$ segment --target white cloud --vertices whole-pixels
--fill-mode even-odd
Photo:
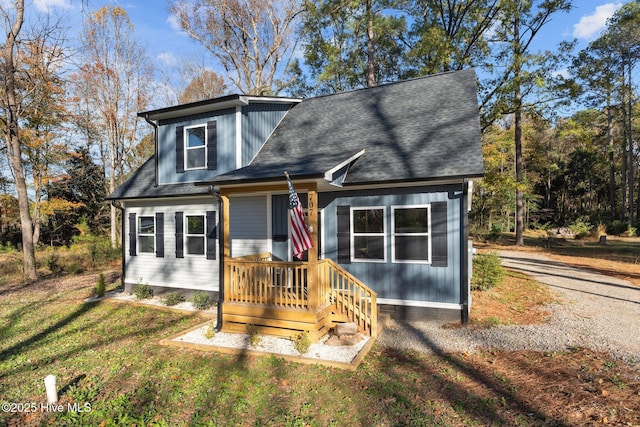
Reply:
[[[179,24],[178,20],[176,16],[172,14],[171,14],[167,17],[166,22],[170,28],[180,35],[187,36],[187,32],[183,31]]]
[[[178,60],[173,53],[169,52],[163,52],[159,54],[158,53],[157,58],[158,60],[165,63],[170,66],[174,66],[178,64]]]
[[[70,9],[72,6],[69,0],[34,0],[34,4],[37,10],[41,12],[47,13],[53,8]]]
[[[568,79],[570,76],[570,74],[567,68],[562,68],[564,69],[557,70],[553,72],[552,73],[552,77],[556,78],[561,77],[565,79]]]
[[[606,26],[607,19],[611,17],[622,5],[622,3],[606,3],[595,8],[594,12],[590,15],[582,16],[579,22],[574,25],[573,36],[580,39],[590,39],[595,35],[600,33]]]

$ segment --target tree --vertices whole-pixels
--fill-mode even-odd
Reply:
[[[606,126],[607,160],[609,167],[609,219],[612,221],[616,219],[616,183],[615,170],[616,172],[614,137],[614,106],[616,88],[618,80],[617,65],[618,55],[607,46],[606,39],[604,36],[590,43],[586,49],[580,52],[574,60],[571,69],[572,73],[582,85],[582,98],[587,105],[603,110],[606,115]]]
[[[544,26],[556,12],[570,10],[570,2],[566,0],[546,0],[538,2],[530,1],[506,0],[501,11],[495,38],[498,43],[495,59],[501,70],[497,77],[490,82],[491,89],[486,92],[481,103],[485,113],[485,123],[489,123],[499,115],[514,114],[514,132],[516,179],[516,246],[524,246],[524,170],[522,148],[522,116],[526,106],[525,99],[533,95],[534,91],[545,85],[548,76],[552,75],[558,61],[557,57],[550,52],[535,54],[531,52],[531,44]]]
[[[97,124],[101,139],[106,144],[100,144],[100,152],[108,179],[108,191],[113,192],[126,173],[127,160],[140,137],[136,113],[146,108],[152,70],[143,49],[133,38],[134,28],[125,10],[119,7],[103,7],[91,14],[85,22],[82,34],[84,58],[84,64],[75,78],[76,95],[89,107],[86,111],[91,116],[87,122],[93,121]],[[118,244],[117,233],[118,225],[116,208],[111,206],[111,240],[113,247]]]
[[[25,29],[25,0],[14,0],[12,5],[0,4],[0,11],[7,36],[4,44],[0,49],[0,64],[5,84],[0,91],[1,130],[18,198],[22,239],[24,275],[33,280],[37,278],[35,250],[39,235],[39,207],[42,186],[49,178],[49,165],[56,148],[52,130],[59,125],[63,111],[60,105],[63,88],[59,73],[64,57],[60,27],[57,23],[47,20],[39,21],[37,27]],[[30,171],[34,177],[35,203],[32,211],[27,188],[27,181]]]
[[[409,40],[409,49],[407,53],[408,62],[413,74],[420,75],[456,70],[489,63],[486,59],[490,53],[490,47],[487,35],[495,23],[502,6],[502,2],[495,0],[424,0],[420,1],[410,1],[408,9],[414,18]]]
[[[200,73],[193,77],[178,99],[179,103],[186,103],[209,99],[222,95],[226,87],[224,79],[211,70],[202,70]]]
[[[206,66],[205,62],[200,58],[196,59],[186,58],[180,61],[177,66],[169,66],[159,69],[159,88],[155,91],[159,96],[154,100],[161,105],[173,105],[214,98],[224,94],[227,89],[227,85],[224,78]]]
[[[273,1],[255,0],[194,0],[189,2],[181,0],[169,0],[169,9],[178,19],[180,27],[210,52],[224,70],[227,76],[242,93],[251,95],[278,94],[294,82],[296,75],[284,80],[284,74],[294,54],[297,42],[296,33],[296,25],[302,9],[297,0],[277,0]]]
[[[625,161],[627,166],[628,180],[628,209],[623,201],[623,216],[628,215],[629,222],[634,222],[634,178],[635,150],[633,136],[633,105],[634,101],[633,84],[633,69],[640,56],[640,4],[636,2],[629,2],[617,11],[608,22],[607,29],[602,38],[607,47],[618,54],[618,59],[619,70],[622,77],[621,96],[621,101],[624,125],[625,145],[626,156]],[[623,200],[625,191],[623,183]]]
[[[66,174],[48,185],[47,190],[48,202],[46,213],[49,218],[48,224],[49,234],[64,243],[68,243],[73,235],[77,233],[77,225],[82,221],[86,222],[91,232],[95,234],[102,234],[109,225],[109,216],[107,207],[105,202],[106,190],[103,168],[95,164],[87,147],[80,147],[71,152],[65,166]]]
[[[303,35],[305,42],[305,60],[316,83],[316,93],[335,93],[357,88],[374,86],[381,82],[398,80],[402,74],[403,66],[404,48],[401,37],[406,31],[406,23],[404,17],[396,16],[398,2],[394,0],[370,0],[346,2],[341,0],[326,0],[319,2],[307,1]]]

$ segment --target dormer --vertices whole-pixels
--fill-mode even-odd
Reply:
[[[155,180],[157,185],[208,181],[218,175],[232,171],[248,165],[290,108],[299,103],[301,99],[294,98],[229,95],[218,98],[143,112],[138,114],[155,128]]]

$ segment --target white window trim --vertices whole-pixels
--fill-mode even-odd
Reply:
[[[371,263],[387,263],[387,211],[386,206],[352,206],[350,209],[350,256],[352,263],[358,262]],[[353,217],[354,211],[365,210],[372,210],[374,209],[383,211],[383,233],[356,233],[355,234]],[[383,235],[384,259],[364,259],[355,257],[355,236],[367,236],[380,237],[381,234]]]
[[[419,264],[432,264],[432,234],[431,225],[432,221],[431,208],[431,204],[420,204],[416,205],[391,205],[391,249],[392,263]],[[427,207],[428,221],[428,232],[416,233],[395,233],[395,209],[422,209]],[[395,236],[426,236],[428,239],[428,260],[397,260],[395,253]]]
[[[157,245],[156,238],[157,226],[156,221],[156,217],[155,213],[147,215],[148,214],[138,214],[136,222],[136,254],[144,256],[154,256],[155,258]],[[140,233],[140,222],[142,218],[152,218],[153,222],[154,229],[153,233]],[[149,252],[142,252],[141,247],[140,237],[153,237],[153,250]]]
[[[184,171],[207,169],[208,149],[208,127],[206,123],[194,125],[185,126],[183,130],[184,134],[183,136],[184,146]],[[192,168],[188,167],[188,154],[190,150],[201,149],[202,146],[194,147],[189,147],[188,133],[188,129],[199,128],[204,127],[204,166]]]
[[[190,257],[197,258],[201,258],[206,257],[207,253],[207,216],[205,212],[183,212],[183,256],[186,258]],[[194,216],[199,216],[203,217],[204,223],[204,234],[188,234],[188,217],[192,217]],[[204,239],[204,250],[203,254],[192,254],[188,253],[188,237],[200,237],[201,235]]]

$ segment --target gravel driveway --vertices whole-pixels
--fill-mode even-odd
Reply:
[[[491,348],[511,350],[561,351],[573,347],[583,347],[606,352],[640,367],[640,289],[623,280],[568,266],[539,254],[519,251],[503,251],[499,254],[504,266],[528,274],[536,280],[549,286],[558,302],[549,307],[552,313],[550,321],[544,324],[536,325],[499,326],[481,330],[474,330],[466,328],[444,329],[432,322],[398,322],[384,332],[378,340],[381,345],[405,349],[410,348],[426,352],[474,351],[479,348]]]

